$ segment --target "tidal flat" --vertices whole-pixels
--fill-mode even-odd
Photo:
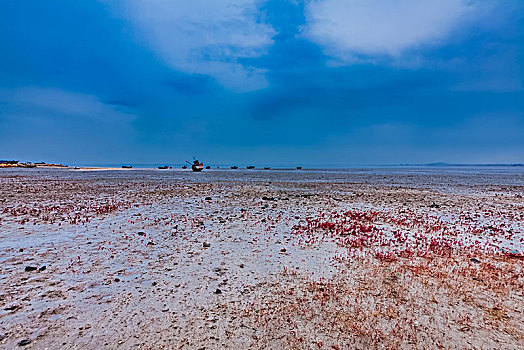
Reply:
[[[213,170],[200,173],[165,170],[4,169],[0,171],[0,348],[55,349],[468,349],[521,349],[524,342],[524,168],[426,168],[422,167],[332,170]]]

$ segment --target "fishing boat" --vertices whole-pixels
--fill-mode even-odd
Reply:
[[[158,169],[169,169],[169,166],[158,166]]]
[[[122,169],[132,169],[133,167],[134,166],[122,165]]]
[[[246,168],[252,170],[250,169],[255,169],[255,166],[247,166]]]
[[[204,167],[207,169],[211,169],[211,167],[209,166]]]
[[[297,166],[296,168],[297,170],[301,170],[303,168],[301,166]]]
[[[196,159],[195,158],[192,164],[190,162],[186,161],[187,163],[191,165],[191,167],[192,171],[197,172],[199,172],[203,170],[204,168],[204,166],[202,162],[200,162]]]
[[[231,170],[232,168],[233,170],[238,169],[238,166],[231,166]]]
[[[182,169],[187,169],[187,167],[188,166],[184,165],[183,164]]]

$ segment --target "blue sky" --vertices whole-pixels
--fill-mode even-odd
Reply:
[[[412,0],[210,1],[206,0],[48,1],[3,0],[0,4],[0,158],[71,163],[179,163],[196,155],[207,163],[306,164],[375,164],[420,163],[440,161],[467,163],[524,163],[524,2],[517,0],[486,1],[464,0]]]

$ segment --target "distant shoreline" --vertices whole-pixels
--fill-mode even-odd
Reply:
[[[313,164],[301,166],[292,166],[280,164],[276,165],[254,165],[254,169],[247,169],[248,165],[239,163],[233,164],[239,168],[232,169],[230,164],[209,164],[210,168],[205,171],[214,170],[223,170],[244,171],[242,170],[257,171],[262,170],[266,171],[275,170],[329,170],[391,168],[407,168],[411,167],[416,168],[480,168],[484,167],[489,168],[507,168],[524,167],[524,163],[489,163],[485,164],[479,163],[473,164],[436,162],[438,163],[412,164],[355,164],[351,165],[333,164]],[[24,168],[80,170],[85,171],[132,170],[187,171],[191,171],[191,169],[182,168],[183,164],[178,164],[168,165],[170,169],[159,169],[159,167],[169,163],[147,164],[135,164],[131,163],[123,164],[74,164],[70,165],[54,164],[22,163],[10,165],[4,164],[0,165],[0,169],[20,169]],[[123,167],[123,165],[131,166],[129,168]]]

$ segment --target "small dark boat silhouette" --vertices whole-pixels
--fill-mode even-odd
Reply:
[[[204,165],[196,159],[195,158],[192,164],[190,162],[186,161],[189,164],[191,164],[191,167],[192,171],[197,172],[199,172],[203,170],[204,169]]]
[[[204,167],[207,169],[211,169],[211,167],[209,166]]]
[[[232,168],[233,170],[238,169],[238,166],[231,166],[231,170]]]
[[[296,168],[297,170],[301,170],[303,168],[301,166],[297,166]]]
[[[169,169],[169,166],[158,166],[158,169]]]
[[[269,167],[264,167],[264,170],[269,170],[271,168]]]
[[[125,169],[129,169],[133,168],[133,166],[123,165],[122,164],[122,168]]]
[[[187,167],[188,166],[184,165],[183,164],[182,169],[187,169]]]
[[[245,168],[250,169],[255,169],[255,166],[248,166]]]

